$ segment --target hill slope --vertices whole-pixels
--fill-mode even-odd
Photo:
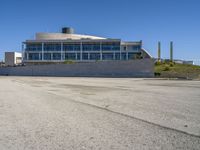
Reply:
[[[199,79],[200,81],[200,66],[191,65],[181,64],[165,63],[158,63],[156,64],[155,65],[155,73],[156,77],[172,78],[176,78],[193,79]]]

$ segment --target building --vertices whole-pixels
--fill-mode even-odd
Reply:
[[[120,39],[115,39],[99,37],[95,36],[87,35],[74,34],[74,30],[71,28],[63,28],[61,33],[36,33],[36,38],[32,40],[26,40],[23,44],[23,63],[55,63],[64,62],[68,60],[72,61],[81,62],[103,61],[118,60],[127,60],[147,58],[151,58],[147,51],[142,48],[142,41],[132,42],[124,42]]]
[[[6,64],[2,61],[0,61],[0,67],[6,66],[4,65]]]
[[[174,60],[175,63],[179,64],[183,64],[194,65],[194,61],[180,60]]]
[[[22,63],[22,54],[17,52],[5,52],[5,66],[13,66],[18,65]]]

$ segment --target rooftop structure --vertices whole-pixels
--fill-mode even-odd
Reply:
[[[130,42],[124,42],[120,39],[114,39],[95,36],[87,35],[75,34],[73,29],[67,27],[62,29],[62,33],[36,33],[35,39],[31,40],[26,40],[23,44],[23,62],[26,63],[61,62],[68,60],[77,61],[77,62],[82,61],[94,61],[101,60],[99,61],[118,60],[126,60],[148,58],[152,57],[142,47],[142,41]]]

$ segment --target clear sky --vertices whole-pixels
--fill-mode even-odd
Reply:
[[[4,51],[21,51],[21,43],[27,39],[33,39],[36,32],[59,32],[61,27],[66,26],[73,27],[77,33],[81,33],[113,38],[120,38],[125,41],[134,41],[143,40],[143,47],[149,51],[155,58],[157,54],[157,42],[161,40],[162,50],[162,57],[167,58],[169,57],[169,42],[174,40],[174,57],[182,59],[200,59],[200,0],[0,0],[0,61],[4,56]]]

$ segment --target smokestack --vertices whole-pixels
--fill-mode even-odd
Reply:
[[[158,61],[161,61],[161,42],[158,42]]]
[[[171,40],[170,45],[170,61],[173,62],[173,42]]]

